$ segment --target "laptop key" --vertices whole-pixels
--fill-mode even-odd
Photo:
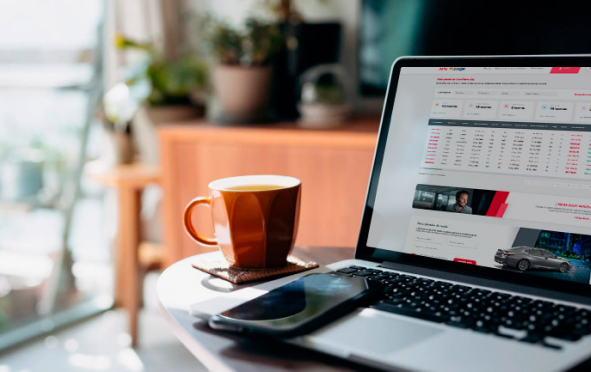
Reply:
[[[543,339],[543,337],[538,334],[529,334],[523,338],[519,339],[519,341],[532,344],[538,343],[542,341]]]
[[[357,269],[349,268],[344,268],[336,271],[336,272],[340,273],[349,274],[359,271]]]
[[[523,322],[513,321],[505,321],[503,324],[504,327],[516,330],[525,330],[526,328],[525,324]]]
[[[586,336],[591,334],[591,327],[577,327],[576,329],[575,327],[574,333],[581,336]]]
[[[405,302],[405,300],[401,298],[391,298],[384,300],[384,304],[385,303],[393,305],[397,305],[401,304]]]
[[[489,328],[481,327],[476,327],[472,329],[474,330],[474,331],[487,334],[492,333],[495,331]]]
[[[563,332],[557,331],[559,332],[552,332],[548,335],[550,336],[564,341],[570,341],[572,342],[577,341],[581,339],[581,335],[577,334],[573,332]]]
[[[402,315],[408,316],[434,322],[441,323],[447,322],[449,319],[449,317],[442,315],[437,315],[427,310],[425,311],[417,311],[413,309],[406,307],[400,307],[393,305],[385,303],[379,303],[369,307],[375,309],[397,314]]]
[[[459,328],[466,329],[470,328],[470,324],[469,326],[468,324],[456,321],[451,321],[446,323],[448,325]]]

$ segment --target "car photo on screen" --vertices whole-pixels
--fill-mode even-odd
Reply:
[[[571,263],[566,259],[558,257],[548,250],[534,248],[525,246],[523,247],[516,247],[506,250],[499,249],[495,256],[495,262],[505,265],[509,267],[516,268],[521,271],[526,271],[530,269],[542,269],[557,270],[564,274],[569,271],[571,267]]]
[[[497,268],[505,270],[519,272],[558,279],[589,284],[591,277],[591,236],[580,234],[535,229],[521,228],[518,233],[511,247],[505,249],[501,248],[497,250],[493,258]]]

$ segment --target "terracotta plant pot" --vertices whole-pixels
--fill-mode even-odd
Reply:
[[[268,98],[271,73],[271,67],[247,67],[224,65],[219,65],[214,71],[213,82],[215,91],[220,102],[223,116],[233,120],[243,121],[256,120],[266,116]]]
[[[102,157],[105,162],[112,165],[120,165],[133,163],[135,155],[135,148],[131,134],[126,132],[111,131],[107,131],[106,134],[105,150]]]

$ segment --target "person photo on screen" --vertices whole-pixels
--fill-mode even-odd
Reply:
[[[456,193],[456,203],[448,205],[447,210],[449,212],[472,214],[472,208],[467,205],[468,200],[470,193],[465,190],[461,190]]]

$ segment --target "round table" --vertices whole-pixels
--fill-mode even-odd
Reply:
[[[203,254],[184,259],[172,265],[163,272],[158,280],[157,291],[160,309],[167,322],[184,346],[210,370],[218,372],[227,371],[295,371],[299,370],[312,371],[316,370],[329,371],[356,371],[362,367],[334,357],[279,342],[272,342],[211,330],[204,321],[190,315],[188,311],[191,304],[221,295],[215,291],[231,291],[245,288],[262,283],[235,285],[214,278],[210,275],[192,267],[190,263]],[[341,260],[353,258],[354,249],[348,248],[307,247],[294,249],[293,254],[298,258],[315,261],[322,265],[332,263]],[[220,283],[219,290],[212,290],[210,285],[206,287],[202,284],[210,280]],[[219,255],[219,252],[205,253],[205,255]]]

